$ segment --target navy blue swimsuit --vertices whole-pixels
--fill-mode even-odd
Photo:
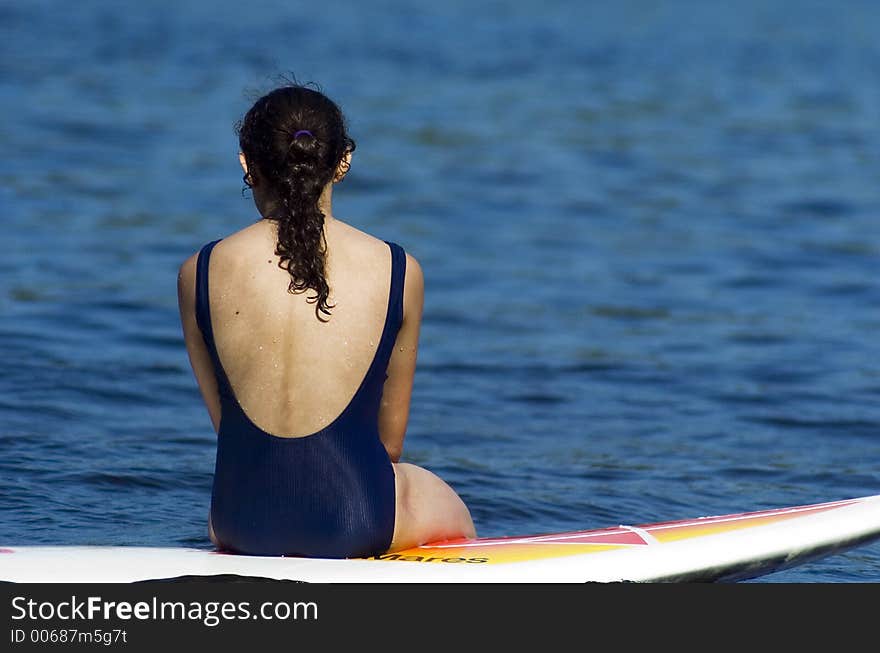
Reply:
[[[208,284],[209,259],[216,240],[204,246],[198,256],[196,288],[196,318],[214,366],[222,408],[211,507],[212,527],[223,548],[250,555],[287,555],[340,558],[369,556],[387,551],[391,543],[395,518],[395,478],[391,462],[378,434],[378,413],[387,367],[402,320],[406,255],[400,246],[390,242],[392,266],[388,306],[383,331],[373,361],[350,403],[333,422],[316,433],[303,437],[279,437],[262,431],[248,418],[235,397],[220,360],[214,341],[210,314]]]

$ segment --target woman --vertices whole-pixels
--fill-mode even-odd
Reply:
[[[455,492],[437,476],[418,466],[399,462],[409,414],[423,302],[423,276],[417,260],[394,243],[386,243],[333,217],[331,202],[332,187],[346,176],[355,147],[338,106],[317,90],[297,85],[279,87],[258,100],[238,126],[241,165],[261,218],[240,231],[207,245],[181,265],[178,282],[179,302],[185,341],[192,367],[218,437],[218,445],[209,524],[210,539],[221,549],[256,555],[292,555],[341,558],[374,555],[437,540],[476,536],[469,511]]]

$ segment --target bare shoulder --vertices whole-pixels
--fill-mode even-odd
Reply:
[[[406,254],[406,269],[404,283],[404,318],[405,322],[412,322],[417,325],[421,322],[424,302],[424,281],[423,272],[420,264],[416,257],[408,252]]]
[[[274,243],[272,239],[274,232],[265,224],[259,222],[245,228],[217,239],[216,244],[212,249],[211,259],[221,259],[223,263],[222,267],[238,271],[242,266],[249,266],[255,258],[267,253],[270,257],[274,249]],[[199,257],[201,252],[201,247],[181,263],[178,275],[178,285],[179,291],[188,290],[193,291],[195,286],[196,271]]]
[[[191,305],[194,294],[195,281],[198,252],[196,252],[184,260],[178,271],[178,297],[181,308]]]
[[[334,221],[348,237],[355,241],[357,245],[374,248],[378,252],[383,252],[387,251],[387,246],[383,240],[337,219]],[[408,251],[406,251],[406,287],[415,289],[423,287],[423,274],[421,266],[416,257]]]
[[[423,292],[424,288],[424,277],[421,265],[416,257],[410,253],[406,251],[406,268],[405,287],[408,291]]]
[[[186,258],[181,264],[179,269],[178,278],[192,278],[195,272],[199,252],[195,252]]]
[[[377,251],[387,247],[381,239],[338,218],[334,218],[331,224],[325,228],[330,237],[343,242],[347,245],[359,248],[371,248]]]
[[[389,253],[388,246],[384,240],[351,225],[336,218],[324,229],[332,259],[338,262],[344,269],[357,270],[361,274],[368,270],[375,276],[376,280],[383,279],[388,270]]]

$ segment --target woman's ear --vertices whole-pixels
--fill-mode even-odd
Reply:
[[[244,173],[243,180],[247,186],[252,188],[256,186],[256,180],[255,175],[250,173],[246,158],[243,152],[239,152],[239,161],[241,166]]]

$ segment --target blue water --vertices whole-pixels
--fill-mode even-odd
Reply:
[[[242,197],[233,124],[279,72],[318,82],[345,109],[358,147],[351,173],[333,195],[336,216],[402,245],[420,259],[426,276],[425,318],[405,459],[435,470],[466,498],[481,536],[536,533],[754,510],[880,493],[880,84],[880,6],[872,2],[557,2],[553,0],[329,3],[182,0],[129,3],[0,2],[0,361],[0,541],[10,544],[88,544],[210,547],[205,530],[216,442],[189,367],[178,323],[175,276],[180,262],[205,242],[238,229],[256,219],[251,199]],[[762,582],[880,582],[880,543],[763,578]]]

